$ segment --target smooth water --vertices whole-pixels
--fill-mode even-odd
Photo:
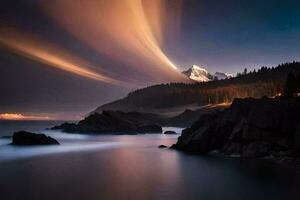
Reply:
[[[16,131],[24,130],[29,131],[40,131],[54,126],[60,124],[64,122],[60,121],[42,121],[32,120],[28,121],[16,120],[0,120],[0,137],[3,136],[10,136]]]
[[[297,173],[290,167],[276,164],[265,160],[242,160],[227,158],[219,158],[208,156],[201,156],[189,155],[169,149],[158,149],[157,146],[161,144],[170,145],[176,142],[178,135],[147,134],[143,135],[106,135],[102,136],[90,135],[67,134],[56,131],[41,131],[59,140],[61,146],[16,147],[9,145],[10,139],[4,138],[0,139],[0,200],[8,199],[35,200],[47,199],[52,200],[103,199],[208,199],[298,199],[300,193]]]

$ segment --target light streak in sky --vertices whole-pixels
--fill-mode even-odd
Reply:
[[[173,80],[183,80],[182,74],[178,71],[176,66],[165,53],[162,48],[164,40],[164,33],[168,19],[166,15],[175,11],[170,9],[167,14],[167,0],[90,0],[86,1],[76,0],[53,0],[46,4],[41,4],[42,8],[49,17],[75,37],[99,53],[132,69],[139,73],[152,74],[152,78],[160,81]],[[174,17],[169,20],[178,20],[179,18]],[[176,17],[176,14],[171,15]],[[180,0],[174,0],[173,2]]]
[[[44,41],[34,38],[23,33],[22,34],[13,29],[6,29],[2,28],[0,31],[0,44],[1,44],[9,48],[13,51],[29,58],[46,64],[49,66],[63,70],[84,77],[108,83],[110,84],[121,85],[122,83],[114,79],[105,76],[88,68],[90,64],[86,61],[77,57],[73,56],[58,48]]]

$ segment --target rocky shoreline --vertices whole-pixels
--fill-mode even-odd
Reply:
[[[62,130],[63,132],[70,133],[95,134],[133,134],[156,133],[162,133],[162,126],[186,127],[190,126],[201,116],[208,113],[214,113],[225,108],[224,106],[217,107],[209,108],[206,107],[201,109],[195,110],[187,110],[180,114],[175,116],[170,117],[151,113],[132,112],[114,111],[112,110],[102,111],[102,113],[95,113],[91,114],[82,120],[77,123],[70,123],[66,122],[60,125],[55,126],[49,129],[54,130]],[[175,134],[177,133],[168,132],[165,134]]]
[[[159,122],[159,116],[152,114],[148,113],[128,112],[129,113],[118,111],[103,111],[101,114],[97,113],[92,114],[77,123],[78,124],[72,123],[65,123],[61,125],[50,128],[53,130],[61,130],[68,133],[103,134],[107,134],[111,133],[118,134],[133,134],[156,133],[162,133],[162,128]]]
[[[186,152],[200,154],[205,154],[216,151],[224,155],[251,158],[267,157],[271,158],[288,159],[298,159],[300,150],[300,102],[299,98],[290,98],[281,97],[277,98],[270,98],[254,99],[250,98],[242,99],[236,99],[228,109],[214,113],[204,115],[189,128],[182,131],[182,135],[178,139],[177,143],[172,146],[172,148]]]

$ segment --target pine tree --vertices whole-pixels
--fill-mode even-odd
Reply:
[[[294,74],[290,72],[287,77],[287,79],[285,85],[284,95],[288,97],[290,97],[294,96],[295,93],[297,89],[297,82],[296,78]]]

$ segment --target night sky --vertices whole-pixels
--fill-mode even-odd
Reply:
[[[71,1],[43,0],[2,0],[0,7],[0,36],[3,40],[0,44],[0,113],[20,113],[30,115],[50,116],[56,118],[76,119],[102,104],[125,96],[129,91],[156,83],[185,80],[178,73],[194,64],[204,66],[212,73],[219,71],[235,74],[244,68],[253,69],[264,65],[271,66],[289,61],[300,60],[300,2],[296,0],[225,0],[211,0],[207,1],[197,0],[168,1],[167,6],[162,16],[168,16],[157,19],[164,20],[163,35],[163,42],[159,41],[159,34],[154,34],[164,55],[150,42],[155,37],[144,37],[139,30],[140,26],[144,21],[133,21],[139,25],[132,26],[132,19],[128,17],[129,21],[111,17],[110,13],[117,12],[127,16],[128,10],[120,10],[117,4],[106,9],[107,16],[101,15],[102,25],[96,28],[97,19],[89,27],[84,19],[90,17],[88,6],[61,5]],[[64,63],[58,68],[52,64],[40,58],[40,54],[31,55],[28,49],[32,44],[34,48],[45,49],[66,59],[76,66],[84,66],[88,71],[72,72],[61,69]],[[18,42],[29,41],[25,50],[18,46],[19,50],[15,50],[15,46],[9,46],[14,41]],[[159,57],[158,61],[154,59],[152,53],[144,53],[141,49],[153,48]],[[134,34],[126,41],[127,26],[130,32],[137,30],[136,35],[137,41]],[[101,32],[103,27],[110,31],[117,30],[106,38],[106,34]],[[73,9],[79,9],[74,11],[74,16],[79,18],[68,18],[72,13]],[[151,20],[155,18],[156,14],[149,11]],[[174,71],[171,62],[179,68]],[[13,30],[14,34],[7,34],[7,30]],[[97,2],[102,6],[101,0],[89,0]],[[149,39],[149,43],[144,44],[143,40]],[[139,56],[136,52],[140,52],[144,56]],[[146,2],[143,7],[148,10]],[[1,31],[6,31],[2,36]]]

